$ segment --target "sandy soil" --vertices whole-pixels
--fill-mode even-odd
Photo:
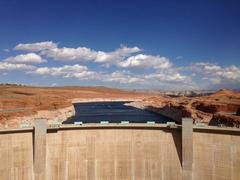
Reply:
[[[16,122],[22,117],[33,117],[40,112],[45,112],[39,114],[46,114],[46,110],[49,111],[55,111],[61,109],[67,108],[72,106],[72,101],[76,102],[85,101],[110,100],[139,100],[146,97],[150,96],[149,94],[139,93],[132,91],[128,91],[103,87],[44,87],[31,87],[12,85],[0,85],[0,127],[15,127],[20,122]]]
[[[0,85],[0,127],[19,127],[21,121],[27,119],[31,125],[35,118],[45,117],[50,121],[53,121],[58,119],[65,120],[70,116],[74,115],[74,109],[72,103],[77,102],[104,101],[136,101],[129,104],[135,107],[141,108],[156,112],[171,118],[180,123],[182,117],[192,117],[195,123],[201,122],[210,125],[221,125],[233,127],[240,127],[240,93],[228,90],[221,90],[212,95],[199,97],[187,97],[183,96],[175,97],[171,97],[161,94],[142,93],[117,89],[102,87],[35,87],[31,87],[12,85]]]

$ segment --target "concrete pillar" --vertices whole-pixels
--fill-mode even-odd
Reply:
[[[190,118],[182,118],[182,174],[183,180],[192,180],[192,173],[193,155],[193,120]]]
[[[38,119],[36,120],[35,121],[34,140],[34,174],[35,180],[45,180],[46,178],[46,142],[47,128],[47,124],[45,119]]]

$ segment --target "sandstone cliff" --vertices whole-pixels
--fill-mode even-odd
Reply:
[[[182,117],[189,117],[193,118],[194,123],[205,123],[209,125],[217,125],[233,127],[240,127],[240,118],[239,114],[240,104],[240,93],[228,90],[221,90],[211,95],[199,97],[186,97],[182,96],[173,98],[168,96],[157,96],[144,99],[142,101],[130,103],[129,105],[140,108],[149,110],[160,114],[170,118],[174,120],[180,124]]]
[[[41,110],[34,114],[33,115],[21,116],[9,119],[0,124],[0,128],[16,127],[27,126],[33,126],[36,119],[42,118],[47,120],[48,122],[48,124],[50,124],[58,122],[60,123],[75,115],[75,110],[73,105],[71,105],[71,106],[59,109],[53,110]]]

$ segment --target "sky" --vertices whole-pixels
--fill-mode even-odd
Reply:
[[[132,89],[188,90],[230,88],[240,90],[240,1],[234,0],[207,0],[184,0],[180,1],[162,0],[90,0],[86,1],[78,0],[0,0],[0,83],[18,83],[39,86],[105,86]]]

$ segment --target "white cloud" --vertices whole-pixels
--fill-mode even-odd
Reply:
[[[88,61],[90,60],[95,62],[104,64],[105,66],[109,66],[113,64],[115,64],[119,61],[128,56],[141,50],[137,47],[134,47],[130,48],[125,46],[121,46],[121,48],[117,49],[116,50],[111,52],[97,51],[85,47],[71,48],[64,47],[62,48],[55,48],[46,50],[41,52],[41,54],[47,56],[45,57],[51,58],[55,60],[59,60],[67,62],[68,61]]]
[[[209,63],[205,63],[199,62],[201,63],[195,63],[190,66],[190,69],[197,72],[203,74],[201,75],[210,76],[220,77],[229,80],[235,80],[240,81],[240,67],[234,66],[234,65],[226,67],[222,67],[218,65]]]
[[[46,42],[41,42],[31,43],[23,44],[21,43],[17,45],[14,49],[17,50],[21,50],[34,52],[50,49],[57,48],[57,44],[52,42],[53,41],[44,41]]]
[[[96,75],[96,72],[91,71],[90,72],[86,66],[82,66],[77,64],[74,65],[65,65],[61,67],[40,67],[36,69],[33,71],[28,72],[28,73],[42,75],[60,76],[66,78],[76,78],[81,80],[86,79],[95,79],[99,77],[94,75]]]
[[[149,87],[160,88],[164,90],[194,90],[199,89],[199,86],[192,80],[190,76],[184,75],[178,72],[174,69],[168,69],[170,70],[166,70],[149,74],[147,74],[144,76],[146,80],[146,82],[150,82],[151,83],[149,86]]]
[[[89,69],[85,66],[83,66],[76,64],[71,66],[69,65],[65,65],[62,67],[42,67],[38,68],[34,71],[36,74],[45,75],[54,75],[52,76],[59,75],[66,75],[70,73],[82,72],[87,70]]]
[[[192,65],[186,67],[186,69],[187,69],[198,72],[210,73],[218,71],[222,69],[221,67],[215,64],[210,63],[206,62],[198,62],[191,64]]]
[[[67,65],[60,67],[39,67],[32,71],[30,71],[27,73],[48,76],[58,76],[66,78],[75,78],[81,80],[97,80],[103,82],[117,82],[123,84],[134,84],[143,83],[144,81],[141,76],[138,76],[125,71],[118,71],[110,73],[97,72],[89,70],[86,66],[82,66],[77,64],[73,65]]]
[[[240,82],[240,67],[234,66],[229,66],[231,67],[227,67],[220,69],[222,70],[217,71],[216,74],[226,79],[234,81]]]
[[[214,85],[222,83],[221,82],[221,78],[217,77],[202,77],[201,79],[204,81],[210,82],[210,83],[214,84]]]
[[[86,66],[83,66],[76,64],[71,66],[70,65],[66,65],[62,67],[42,67],[38,68],[30,72],[32,73],[40,75],[44,75],[59,76],[66,78],[76,78],[80,80],[96,80],[104,82],[116,82],[122,84],[144,84],[148,85],[152,83],[153,82],[165,82],[172,83],[185,82],[189,82],[189,79],[185,76],[182,75],[178,73],[174,74],[166,74],[162,73],[145,75],[139,74],[134,74],[128,71],[117,71],[110,73],[97,72],[89,70]]]
[[[13,70],[31,70],[35,69],[35,66],[23,64],[13,64],[6,62],[0,62],[0,70],[12,71]]]
[[[51,41],[42,42],[23,44],[19,44],[13,49],[18,50],[28,51],[32,53],[18,55],[14,57],[10,57],[4,60],[0,64],[0,70],[22,70],[26,72],[46,76],[57,76],[65,78],[75,78],[81,80],[94,80],[105,83],[109,83],[113,82],[128,85],[140,85],[146,87],[158,87],[166,89],[171,89],[175,88],[180,89],[195,89],[199,86],[203,88],[212,86],[219,87],[231,83],[234,87],[239,86],[240,82],[240,67],[236,66],[230,66],[226,67],[207,62],[199,62],[188,65],[185,67],[181,66],[177,66],[168,58],[157,55],[147,55],[143,53],[141,49],[136,46],[132,47],[129,47],[122,45],[118,48],[112,51],[95,50],[90,48],[84,47],[71,48],[67,47],[59,47],[58,44]],[[57,61],[61,61],[66,64],[75,62],[75,65],[66,65],[59,67],[35,67],[29,65],[34,63],[37,64],[47,62],[41,57],[53,59]],[[88,62],[95,63],[95,67],[100,65],[101,72],[93,71],[88,69],[87,66],[79,65],[78,63],[90,64]],[[178,59],[182,59],[182,55],[175,58]],[[114,66],[113,68],[105,69],[103,68]]]
[[[58,84],[57,83],[53,83],[52,82],[51,87],[56,87]]]
[[[189,78],[186,76],[182,75],[179,73],[173,73],[171,74],[164,72],[160,73],[156,73],[150,74],[145,76],[145,78],[151,80],[153,79],[164,82],[182,82],[189,81]]]
[[[188,67],[186,68],[198,74],[197,75],[198,77],[200,76],[202,80],[202,85],[206,87],[208,86],[211,87],[215,85],[218,85],[218,87],[228,85],[229,87],[229,85],[237,87],[240,82],[240,67],[234,66],[223,67],[216,64],[214,64],[206,62],[197,62],[199,63],[194,63],[192,64]]]
[[[125,68],[147,68],[160,69],[164,69],[172,67],[169,59],[165,57],[155,56],[149,55],[139,54],[135,56],[128,57],[127,60],[119,62],[118,65],[119,66]]]
[[[84,60],[91,60],[95,58],[96,56],[96,52],[88,48],[83,47],[73,48],[69,48],[63,47],[65,48],[55,48],[47,50],[41,52],[41,54],[46,56],[55,60],[69,61]]]
[[[218,71],[222,69],[220,66],[214,65],[205,65],[204,68],[204,70],[211,72],[216,71]]]
[[[121,47],[112,52],[108,52],[108,53],[100,51],[97,52],[97,56],[96,57],[95,62],[106,63],[114,64],[118,61],[122,60],[124,58],[129,56],[134,53],[140,52],[141,50],[141,49],[135,46],[136,47],[132,47],[132,48],[121,45]],[[115,62],[112,62],[113,61]]]
[[[132,74],[126,71],[118,71],[114,72],[110,74],[105,74],[103,79],[101,80],[108,82],[117,82],[123,84],[141,84],[145,82],[145,78],[144,80],[142,76]]]
[[[90,60],[95,62],[104,64],[105,66],[109,66],[115,64],[120,61],[127,57],[128,57],[133,54],[141,51],[141,49],[135,46],[136,47],[129,47],[122,45],[117,49],[113,51],[107,52],[102,51],[98,51],[85,47],[70,48],[66,47],[60,48],[59,49],[58,44],[54,43],[51,41],[45,41],[47,42],[43,42],[24,44],[19,44],[13,49],[18,50],[22,50],[36,52],[40,52],[40,54],[52,59],[57,60],[68,62],[69,61],[79,61]]]
[[[17,64],[38,64],[48,62],[44,59],[42,59],[42,57],[34,53],[29,53],[27,54],[21,54],[14,57],[10,57],[4,60],[6,62],[14,64],[16,63]]]

